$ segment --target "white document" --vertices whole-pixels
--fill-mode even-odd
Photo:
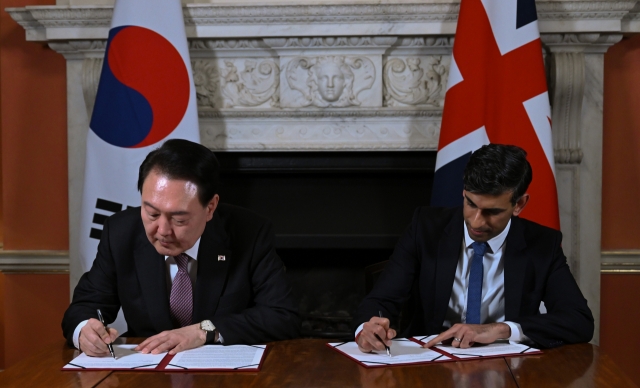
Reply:
[[[533,353],[541,353],[540,350],[523,344],[512,343],[506,342],[498,342],[486,345],[475,346],[465,349],[456,348],[450,345],[436,345],[435,347],[441,350],[459,358],[474,358],[485,357],[510,356]]]
[[[542,353],[540,350],[526,345],[510,342],[506,340],[501,340],[492,344],[484,345],[478,345],[465,349],[456,348],[450,345],[436,345],[435,348],[462,359],[465,358],[492,357],[505,356],[513,356],[521,354]],[[425,343],[436,337],[436,335],[430,335],[432,336],[413,337]]]
[[[386,351],[377,351],[370,353],[364,353],[359,350],[355,342],[339,343],[330,343],[329,345],[338,351],[343,353],[349,357],[369,367],[397,365],[419,363],[425,363],[451,360],[451,358],[432,350],[426,348],[422,348],[421,345],[408,339],[400,338],[393,339],[390,348],[391,358],[387,355]]]
[[[267,345],[233,345],[229,346],[211,345],[207,345],[201,347],[181,352],[175,355],[169,363],[164,369],[167,370],[194,369],[225,370],[258,369]]]
[[[160,363],[167,353],[163,353],[155,355],[151,354],[143,354],[133,350],[138,345],[134,344],[122,344],[118,345],[113,345],[116,360],[111,355],[103,357],[92,357],[83,353],[64,366],[62,370],[98,369],[103,369],[107,370],[116,369],[154,369]]]

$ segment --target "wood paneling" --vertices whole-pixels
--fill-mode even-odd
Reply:
[[[640,36],[625,40],[611,47],[605,55],[604,94],[603,168],[602,239],[602,250],[640,249],[640,222],[640,203],[637,199],[637,194],[640,190],[640,126],[640,65]]]
[[[65,59],[42,43],[26,42],[24,30],[3,11],[0,15],[0,111],[2,186],[2,213],[4,249],[37,249],[68,250],[68,218],[66,128],[66,68]],[[55,0],[0,0],[0,8],[55,4]]]
[[[637,349],[640,344],[640,334],[638,330],[640,319],[640,275],[601,275],[601,328],[600,341],[603,352],[607,353],[636,384],[640,387],[640,370],[638,366],[640,359]]]
[[[0,369],[4,369],[5,365],[5,353],[6,343],[5,339],[6,335],[5,322],[5,294],[5,279],[4,275],[0,272]]]
[[[605,55],[604,84],[603,182],[602,225],[602,250],[640,249],[640,222],[640,203],[636,199],[640,186],[640,113],[640,35],[624,40],[610,48]],[[609,274],[601,276],[601,319],[600,344],[604,352],[610,355],[635,382],[640,386],[640,370],[637,366],[640,362],[640,354],[636,351],[640,341],[640,333],[635,329],[640,321],[640,275],[616,274]]]
[[[0,367],[6,368],[33,354],[52,343],[60,342],[62,336],[61,323],[63,315],[69,303],[69,276],[65,274],[22,274],[0,273],[0,305],[4,305],[0,310],[0,328],[2,328],[0,343],[2,355],[0,360],[4,359],[4,363]]]

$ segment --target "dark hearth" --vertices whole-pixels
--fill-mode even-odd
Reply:
[[[221,152],[216,154],[221,163],[222,173],[221,201],[249,208],[271,219],[276,235],[276,248],[287,268],[287,272],[303,318],[303,337],[348,338],[353,335],[350,328],[353,312],[366,293],[364,268],[388,259],[398,238],[409,223],[414,209],[429,202],[435,162],[435,152],[279,152],[241,153]]]
[[[369,265],[388,259],[392,249],[279,249],[278,252],[287,267],[287,275],[291,283],[294,294],[298,302],[300,313],[303,319],[302,328],[302,336],[307,337],[334,338],[348,338],[352,335],[351,330],[351,322],[354,311],[366,293],[366,286],[364,268]]]

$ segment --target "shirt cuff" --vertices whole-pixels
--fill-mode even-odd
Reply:
[[[355,332],[355,338],[357,341],[357,338],[360,333],[363,329],[363,327],[364,323],[363,323],[359,325]]]
[[[511,333],[510,337],[507,339],[511,342],[521,343],[530,341],[529,339],[523,332],[520,324],[514,322],[508,321],[503,322],[508,325],[510,327]]]
[[[80,350],[79,341],[80,332],[83,327],[88,323],[88,320],[84,320],[78,324],[74,331],[72,340],[75,347],[79,350]]]

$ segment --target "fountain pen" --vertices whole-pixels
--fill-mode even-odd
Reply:
[[[104,326],[105,329],[108,333],[108,328],[101,313],[100,309],[97,309],[97,312],[99,319]],[[111,355],[114,359],[116,359],[112,344],[110,342],[107,346]]]
[[[384,345],[386,350],[387,355],[390,357],[391,357],[390,351],[390,347],[385,344],[383,340],[378,337]],[[379,312],[379,317],[382,318],[383,318],[382,312],[380,310]]]

